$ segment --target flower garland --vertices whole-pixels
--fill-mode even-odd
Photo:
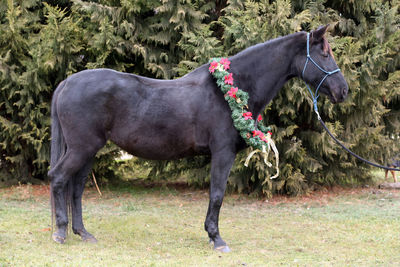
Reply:
[[[255,153],[260,152],[264,155],[264,162],[270,167],[273,165],[266,160],[271,147],[274,152],[276,160],[276,167],[277,173],[271,179],[276,178],[279,174],[278,163],[279,165],[279,154],[273,141],[271,138],[272,135],[271,128],[263,125],[261,114],[257,118],[257,123],[253,118],[253,114],[249,111],[247,106],[249,97],[247,92],[233,86],[234,82],[233,75],[227,71],[230,67],[230,61],[226,58],[212,58],[210,61],[209,71],[216,80],[216,83],[223,93],[226,101],[227,101],[232,112],[233,123],[235,127],[239,132],[240,136],[245,140],[246,144],[250,146],[254,149],[246,159],[245,166],[247,166],[250,159]]]

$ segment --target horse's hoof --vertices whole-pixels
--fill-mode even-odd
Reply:
[[[81,237],[83,242],[92,243],[96,243],[99,241],[92,235],[88,235],[90,236],[86,236],[82,237],[84,236]]]
[[[226,253],[231,252],[230,248],[226,245],[224,246],[214,247],[214,250],[224,253]]]
[[[74,234],[76,234],[80,236],[82,241],[84,242],[91,243],[96,243],[98,242],[96,238],[91,234],[85,230],[74,230]]]
[[[63,244],[65,243],[65,237],[62,237],[55,233],[52,235],[52,238],[56,243]]]

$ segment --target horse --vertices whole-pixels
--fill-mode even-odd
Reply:
[[[124,150],[137,157],[155,160],[170,160],[197,155],[211,155],[211,178],[209,188],[209,202],[204,227],[215,250],[229,253],[230,249],[219,233],[219,214],[225,192],[228,177],[237,153],[246,147],[245,142],[234,127],[229,106],[208,69],[210,65],[204,64],[181,78],[170,80],[154,79],[107,69],[84,70],[68,77],[60,83],[53,94],[51,110],[51,148],[49,177],[52,203],[52,216],[55,217],[56,227],[52,235],[53,241],[63,244],[66,240],[68,217],[68,209],[72,211],[72,233],[79,235],[83,241],[97,242],[96,238],[85,229],[82,218],[82,192],[95,155],[109,139]],[[229,58],[231,65],[230,72],[235,76],[235,85],[247,92],[249,96],[248,107],[256,119],[287,81],[295,77],[299,77],[328,97],[333,104],[344,101],[348,92],[348,86],[342,73],[338,71],[328,77],[323,69],[328,70],[338,69],[325,35],[328,24],[308,33],[303,31],[280,37],[250,47]],[[314,64],[309,63],[311,57]]]

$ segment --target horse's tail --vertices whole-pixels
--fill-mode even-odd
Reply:
[[[66,152],[66,145],[60,122],[57,111],[57,106],[58,96],[64,87],[66,83],[65,79],[58,86],[55,91],[53,95],[51,107],[51,141],[50,164],[50,171],[56,166],[59,160]],[[51,212],[52,221],[51,223],[52,231],[54,231],[55,209],[54,198],[51,185],[50,188]],[[65,199],[67,202],[69,208],[67,209],[71,210],[70,208],[72,196],[72,190],[70,190],[72,184],[73,183],[69,181],[66,187],[65,194]]]
[[[57,100],[59,93],[65,85],[65,81],[62,81],[56,89],[52,99],[51,110],[51,143],[50,164],[50,168],[53,169],[57,163],[60,158],[65,154],[66,150],[65,141],[61,127],[57,111]]]

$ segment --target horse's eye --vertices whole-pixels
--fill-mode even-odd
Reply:
[[[324,53],[322,54],[324,57],[328,57],[329,55],[329,53]]]

